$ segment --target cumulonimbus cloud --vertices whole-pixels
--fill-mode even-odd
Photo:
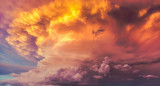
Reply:
[[[95,0],[75,0],[71,1],[63,0],[54,0],[37,6],[29,10],[17,10],[18,15],[13,15],[11,23],[7,21],[8,27],[5,31],[9,34],[6,37],[6,41],[16,50],[18,54],[29,60],[37,62],[37,68],[33,69],[28,72],[19,74],[13,81],[17,81],[21,84],[27,83],[32,84],[56,84],[70,82],[81,82],[81,79],[85,80],[83,76],[90,71],[93,73],[92,78],[102,79],[109,72],[111,68],[106,57],[105,61],[99,66],[93,64],[97,63],[97,64],[101,62],[105,56],[110,56],[111,61],[111,65],[115,65],[115,69],[117,69],[125,72],[131,69],[130,64],[145,63],[153,62],[159,58],[160,47],[159,44],[160,35],[159,26],[158,27],[159,22],[160,14],[158,10],[150,13],[150,9],[155,8],[149,5],[155,3],[147,3],[152,0],[148,0],[143,7],[138,8],[130,5],[124,6],[121,0],[118,2],[114,1],[102,0],[99,1]],[[124,2],[128,4],[133,4],[130,2],[139,3],[138,0],[133,1],[129,0]],[[87,71],[82,69],[86,67],[92,67]],[[84,65],[86,66],[83,68],[78,68]],[[145,2],[143,0],[139,2]],[[3,28],[5,27],[3,24]]]

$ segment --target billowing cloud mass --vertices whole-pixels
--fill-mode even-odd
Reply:
[[[2,85],[9,84],[17,86],[22,85],[26,86],[47,85],[95,85],[100,86],[104,83],[116,81],[122,77],[123,77],[120,81],[130,81],[139,79],[144,78],[155,78],[160,79],[155,75],[159,73],[149,74],[144,71],[149,69],[146,68],[141,70],[141,65],[149,65],[156,64],[160,62],[160,40],[160,28],[159,24],[160,14],[160,6],[158,0],[88,0],[38,0],[24,0],[18,1],[20,0],[12,0],[4,2],[0,1],[0,7],[5,9],[0,9],[0,28],[6,32],[4,37],[7,43],[13,47],[16,51],[16,52],[27,60],[32,61],[37,63],[37,67],[26,72],[18,74],[12,73],[11,75],[15,77],[14,79],[2,81]],[[0,33],[0,35],[4,36],[4,33]]]

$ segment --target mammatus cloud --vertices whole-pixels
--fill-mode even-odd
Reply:
[[[144,0],[139,1],[137,0],[126,0],[124,1],[120,0],[116,1],[112,0],[111,1],[105,0],[74,0],[70,1],[66,0],[60,0],[48,1],[44,2],[40,0],[41,3],[37,4],[37,6],[31,6],[38,2],[32,1],[28,4],[27,8],[20,9],[21,4],[24,4],[25,0],[17,4],[18,9],[14,8],[9,12],[1,9],[2,16],[3,15],[1,27],[7,32],[6,41],[16,50],[18,54],[22,56],[26,59],[32,61],[37,62],[37,67],[25,73],[17,74],[11,74],[17,78],[11,80],[7,80],[2,84],[10,83],[14,85],[31,85],[40,84],[49,85],[78,84],[89,84],[95,80],[110,78],[114,79],[119,76],[126,76],[122,73],[127,73],[129,77],[125,77],[125,80],[132,80],[133,76],[132,75],[133,71],[132,66],[137,65],[143,65],[140,63],[147,63],[145,64],[153,63],[159,59],[160,52],[159,39],[160,39],[159,22],[160,17],[159,8],[154,6],[157,1],[152,2],[151,0],[144,1]],[[102,63],[101,62],[106,55],[110,57],[110,64],[108,58],[106,57]],[[121,75],[114,76],[118,71]],[[13,5],[13,0],[9,3]],[[134,5],[140,3],[136,6]],[[140,75],[136,75],[137,77]]]

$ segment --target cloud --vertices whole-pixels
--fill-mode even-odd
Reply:
[[[27,72],[29,70],[34,68],[34,67],[22,65],[13,64],[1,63],[0,64],[0,75],[3,75],[13,73],[18,73],[16,74],[23,72]]]
[[[108,55],[113,57],[115,62],[120,56],[120,59],[125,60],[132,59],[132,61],[137,60],[133,57],[141,58],[146,57],[143,53],[146,48],[149,49],[149,46],[156,42],[150,42],[150,45],[146,45],[140,46],[144,41],[147,43],[146,39],[154,40],[158,40],[158,32],[153,36],[150,35],[155,31],[150,29],[146,30],[148,31],[143,32],[143,30],[149,22],[152,22],[150,18],[154,13],[146,17],[147,21],[138,17],[138,14],[141,9],[136,8],[132,7],[123,7],[121,4],[119,9],[112,9],[110,2],[101,0],[103,1],[95,6],[91,7],[88,3],[96,3],[96,1],[88,1],[90,2],[84,1],[83,4],[80,0],[78,6],[72,5],[79,1],[73,1],[73,3],[66,2],[65,4],[60,1],[49,2],[43,6],[39,5],[37,8],[33,8],[29,11],[22,11],[18,12],[18,16],[15,17],[9,25],[9,29],[6,30],[9,35],[6,39],[10,45],[12,45],[20,55],[31,61],[38,61],[44,58],[48,59],[53,56],[58,56],[59,52],[63,52],[63,55],[66,56],[70,53],[74,53],[73,55],[80,53],[84,56],[78,56],[77,59],[82,60],[87,59],[91,56],[96,57],[102,56],[101,57]],[[155,46],[148,52],[156,50],[159,51],[155,48],[159,45],[155,44]],[[58,3],[64,5],[64,9],[59,7]],[[153,53],[151,57],[158,56],[158,55]],[[116,24],[123,25],[119,23],[124,23],[123,27]],[[107,4],[102,7],[103,2]],[[135,23],[140,21],[140,24]],[[102,49],[102,52],[97,51]],[[144,36],[148,34],[147,38]],[[85,49],[80,48],[83,46]],[[103,44],[103,47],[99,46]],[[93,54],[94,51],[97,54]],[[86,37],[83,36],[85,33]],[[83,59],[78,59],[79,58],[85,58]],[[107,11],[109,14],[108,16]],[[148,56],[147,60],[150,55]],[[51,11],[54,10],[54,12]],[[127,16],[124,15],[129,15]]]
[[[140,0],[142,1],[136,0],[112,0],[113,3],[118,4],[121,6],[138,6],[140,9],[140,7],[144,7],[158,4],[160,3],[155,3],[159,1],[157,0]]]
[[[95,79],[103,79],[103,76],[97,75],[93,76]]]
[[[15,49],[17,53],[26,59],[30,61],[37,62],[37,67],[24,73],[18,74],[12,74],[13,76],[17,76],[15,79],[7,81],[4,83],[21,84],[31,85],[38,84],[63,84],[83,82],[90,82],[99,79],[104,79],[110,77],[108,73],[112,72],[116,75],[115,77],[123,76],[125,80],[132,78],[131,72],[132,66],[143,62],[147,64],[151,63],[156,61],[158,63],[160,48],[159,43],[160,33],[158,24],[160,24],[158,20],[160,15],[158,6],[150,6],[155,3],[151,3],[150,4],[151,0],[144,1],[132,0],[125,1],[117,0],[119,1],[110,0],[112,1],[104,0],[99,1],[93,0],[79,0],[67,1],[69,0],[40,1],[37,5],[35,0],[30,2],[23,0],[11,10],[7,10],[8,4],[5,8],[7,11],[1,9],[2,15],[2,23],[1,28],[3,28],[7,34],[7,36],[5,36],[5,40]],[[101,62],[105,56],[109,56],[111,61],[109,64],[109,59],[106,57],[102,63]],[[145,12],[139,17],[140,12],[145,9]],[[124,71],[129,72],[128,76],[125,77]],[[14,6],[15,3],[11,1],[9,5]],[[113,7],[116,3],[119,7]],[[122,75],[117,74],[117,71],[121,73]],[[22,5],[26,2],[26,6],[22,6]],[[138,3],[138,5],[133,5]],[[21,5],[22,9],[20,9]]]
[[[98,72],[104,74],[104,77],[106,73],[109,72],[110,68],[108,64],[109,64],[109,58],[107,57],[105,57],[104,60],[101,65],[99,69],[98,68]]]
[[[98,65],[99,67],[98,72],[97,70],[95,74],[94,72],[96,71],[92,70],[86,70],[82,67],[73,67],[75,66],[69,67],[60,67],[57,69],[52,69],[44,67],[33,69],[28,72],[19,74],[12,73],[12,74],[10,75],[15,77],[15,79],[9,80],[4,80],[4,81],[0,83],[3,84],[9,84],[13,85],[17,84],[30,85],[42,85],[40,84],[49,85],[55,85],[70,84],[74,83],[78,85],[78,84],[82,84],[89,80],[90,80],[90,78],[94,78],[99,79],[105,77],[109,71],[110,70],[109,65],[109,61],[108,57],[105,57],[104,62],[103,60],[102,64]],[[90,72],[94,73],[93,74],[89,79],[89,77],[84,77],[86,76],[90,76]]]
[[[122,71],[127,71],[131,69],[131,66],[127,65],[129,64],[125,64],[123,65],[115,65],[114,68]]]
[[[141,75],[141,77],[149,79],[152,78],[159,78],[159,76],[151,75]]]
[[[93,74],[93,78],[97,79],[101,79],[105,76],[107,76],[107,74],[108,74],[110,70],[109,59],[110,58],[106,57],[105,56],[104,61],[101,61],[103,62],[99,65],[101,66],[95,65],[93,65],[90,70],[96,72],[94,76]]]

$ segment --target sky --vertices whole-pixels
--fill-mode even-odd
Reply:
[[[15,78],[9,75],[0,75],[1,76],[0,80],[12,79]]]
[[[0,72],[0,85],[8,86],[42,86],[46,85],[53,86],[160,86],[159,79],[160,81],[160,44],[160,1],[158,0],[71,0],[8,0],[0,0]]]

